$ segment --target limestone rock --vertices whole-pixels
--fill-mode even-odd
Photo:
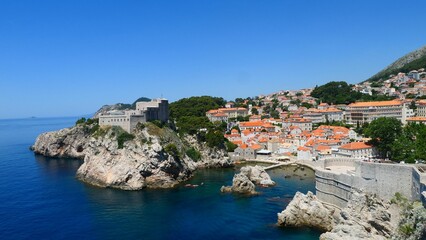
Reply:
[[[212,148],[208,147],[206,143],[199,142],[194,136],[186,135],[185,134],[184,138],[188,143],[190,145],[200,152],[201,156],[202,156],[200,160],[196,162],[197,168],[223,168],[232,167],[235,165],[234,161],[229,158],[226,151],[222,149]]]
[[[196,168],[196,164],[186,156],[171,156],[165,151],[160,143],[162,141],[159,136],[151,134],[145,129],[135,133],[135,138],[124,143],[124,147],[119,149],[116,137],[117,133],[114,133],[113,129],[105,129],[105,135],[94,137],[87,125],[77,125],[77,126],[53,132],[44,133],[39,136],[32,148],[35,153],[51,157],[67,157],[84,159],[84,163],[80,167],[77,172],[77,177],[83,181],[97,186],[117,188],[125,190],[138,190],[145,187],[154,188],[166,188],[175,186],[176,184],[189,178]],[[174,140],[176,145],[183,144]]]
[[[325,231],[329,231],[333,228],[334,224],[334,220],[332,216],[334,211],[327,208],[321,203],[313,193],[309,191],[306,195],[302,193],[297,192],[292,200],[284,211],[278,214],[278,224],[282,226],[297,227],[311,227],[319,229]]]
[[[247,194],[251,195],[258,194],[255,190],[255,184],[266,186],[276,185],[274,184],[276,183],[272,181],[270,177],[261,166],[257,166],[253,167],[251,166],[241,167],[240,173],[235,174],[233,178],[233,182],[232,186],[221,186],[221,192],[230,192]]]
[[[345,239],[388,239],[392,236],[396,229],[396,227],[393,223],[392,218],[399,218],[398,214],[391,215],[389,209],[391,205],[387,202],[382,200],[371,194],[354,192],[346,208],[342,210],[336,226],[329,232],[322,234],[320,239],[324,240]]]
[[[245,194],[253,195],[258,193],[255,190],[255,186],[246,175],[245,175],[241,173],[235,175],[233,179],[233,183],[231,187],[222,187],[221,190],[223,192],[231,192]]]
[[[245,175],[254,183],[258,185],[269,186],[275,185],[275,182],[272,181],[270,177],[266,172],[263,167],[257,165],[253,167],[251,166],[242,167],[240,171],[241,173]]]

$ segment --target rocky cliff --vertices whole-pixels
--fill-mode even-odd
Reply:
[[[372,82],[380,80],[380,79],[385,80],[389,77],[390,74],[396,74],[399,72],[407,72],[411,70],[416,70],[420,68],[426,68],[426,45],[420,48],[409,53],[398,59],[382,70],[365,81],[370,81]]]
[[[332,230],[335,224],[335,221],[332,216],[333,216],[334,210],[325,207],[316,197],[313,193],[309,191],[306,195],[299,192],[296,193],[293,199],[284,211],[278,214],[278,225],[289,227],[311,227],[319,229],[323,231],[328,231]]]
[[[289,226],[298,227],[305,226],[317,228],[327,232],[321,235],[320,240],[355,239],[389,239],[397,231],[397,227],[400,216],[400,208],[396,205],[382,200],[370,194],[360,193],[354,193],[353,198],[348,204],[346,208],[339,210],[327,207],[318,200],[315,195],[310,192],[306,195],[298,192],[284,211],[278,214],[278,224],[282,226]]]
[[[133,135],[128,134],[118,127],[100,127],[96,124],[80,124],[74,127],[40,134],[32,148],[35,153],[51,157],[64,157],[85,159],[83,163],[77,172],[77,177],[83,181],[96,186],[117,188],[127,190],[138,190],[145,187],[152,188],[166,188],[175,186],[176,184],[189,178],[195,169],[207,165],[212,166],[231,166],[232,162],[224,157],[223,151],[209,149],[204,151],[201,155],[210,156],[210,161],[216,157],[222,159],[206,163],[208,160],[203,159],[198,163],[192,160],[185,154],[185,150],[188,146],[171,129],[158,127],[151,123],[141,125],[136,129]]]

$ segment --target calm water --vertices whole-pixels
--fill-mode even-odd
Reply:
[[[177,239],[318,239],[320,233],[309,229],[284,229],[276,227],[277,213],[283,210],[296,191],[314,191],[314,181],[308,170],[294,173],[294,169],[278,169],[269,172],[273,180],[277,182],[276,187],[260,189],[262,195],[254,197],[245,197],[228,194],[221,194],[219,190],[221,186],[231,184],[234,169],[204,170],[198,172],[189,182],[195,184],[204,183],[204,185],[193,189],[182,186],[167,190],[146,190],[135,192],[96,188],[85,184],[75,179],[75,173],[81,162],[73,159],[53,159],[35,155],[28,149],[39,133],[73,125],[77,118],[50,118],[43,119],[0,120],[0,239]],[[293,175],[289,178],[283,178],[284,174]]]

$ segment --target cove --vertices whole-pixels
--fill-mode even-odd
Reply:
[[[282,211],[291,199],[296,191],[306,192],[315,190],[314,173],[308,169],[295,171],[292,167],[271,170],[267,172],[278,185],[270,188],[257,188],[261,195],[252,197],[220,193],[220,186],[230,185],[234,174],[239,169],[212,169],[198,170],[190,180],[172,189],[145,189],[141,191],[126,191],[93,187],[78,181],[75,177],[76,171],[82,162],[74,159],[55,159],[34,155],[28,148],[39,133],[73,125],[77,118],[51,118],[45,119],[0,120],[0,182],[0,201],[4,204],[0,205],[0,239],[46,238],[57,239],[73,239],[78,238],[93,239],[234,239],[318,239],[320,232],[309,229],[280,228],[275,225],[278,212]],[[196,188],[185,188],[186,183],[195,184],[204,184]]]

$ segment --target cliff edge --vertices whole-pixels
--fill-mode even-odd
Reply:
[[[131,135],[118,127],[101,127],[95,123],[83,123],[75,126],[57,131],[44,133],[38,136],[32,148],[35,153],[50,157],[82,158],[84,162],[77,171],[77,177],[84,182],[101,187],[108,187],[126,190],[138,190],[145,187],[152,188],[171,188],[180,182],[188,179],[197,167],[225,167],[234,165],[231,161],[225,157],[226,151],[217,149],[206,149],[199,143],[192,147],[187,141],[181,140],[175,132],[167,127],[159,127],[152,123],[140,124]],[[188,148],[199,149],[200,159],[193,160],[185,153]],[[210,161],[204,160],[207,157]]]

